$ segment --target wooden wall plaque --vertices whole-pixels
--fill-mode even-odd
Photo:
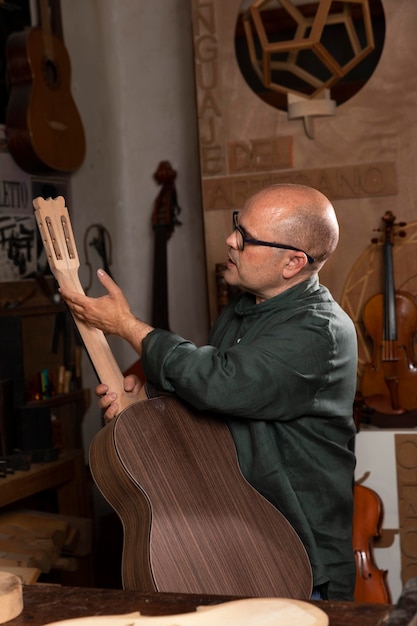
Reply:
[[[290,119],[286,110],[277,108],[259,97],[248,85],[242,74],[236,57],[235,38],[236,26],[241,8],[250,4],[250,0],[192,0],[196,87],[208,285],[211,322],[216,316],[215,265],[224,261],[227,255],[225,240],[230,231],[232,210],[241,208],[248,196],[262,187],[277,182],[300,182],[319,188],[333,201],[338,216],[341,232],[338,249],[321,272],[321,279],[339,301],[352,267],[369,244],[374,229],[379,227],[380,219],[384,212],[398,207],[398,217],[406,221],[416,217],[407,199],[417,196],[417,185],[413,178],[409,152],[417,152],[415,147],[405,150],[417,133],[416,126],[411,124],[412,112],[411,93],[417,98],[417,86],[410,80],[406,98],[401,98],[405,67],[401,55],[411,56],[410,46],[416,54],[417,48],[410,27],[410,10],[417,17],[417,6],[405,0],[382,0],[386,31],[381,57],[376,68],[362,89],[351,98],[336,107],[335,115],[313,117],[314,137],[308,136],[302,119]],[[397,93],[394,107],[388,96]],[[371,0],[371,5],[382,4],[377,0]]]
[[[417,576],[417,434],[407,433],[405,434],[395,434],[395,441],[397,472],[398,498],[399,523],[401,558],[401,577],[403,585],[409,579]]]

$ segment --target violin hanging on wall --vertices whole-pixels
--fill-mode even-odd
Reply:
[[[154,174],[154,178],[161,188],[154,203],[152,218],[152,226],[154,233],[154,250],[152,316],[151,325],[160,329],[169,330],[168,281],[167,244],[176,227],[181,225],[178,216],[181,211],[178,201],[175,183],[177,173],[172,167],[169,161],[161,161]],[[123,375],[136,374],[143,382],[145,379],[140,358],[125,371]]]
[[[417,305],[412,295],[404,291],[396,291],[394,282],[393,247],[395,217],[390,210],[383,215],[384,229],[383,263],[384,271],[384,292],[372,296],[365,305],[363,312],[363,320],[367,334],[371,337],[373,344],[372,359],[366,365],[363,373],[361,390],[364,401],[367,406],[383,414],[401,414],[417,409],[417,368],[413,347],[414,338],[417,330]],[[404,236],[401,230],[397,235]]]
[[[153,291],[152,314],[152,326],[162,329],[169,330],[168,302],[168,279],[167,244],[176,226],[182,225],[177,216],[181,210],[178,204],[175,182],[177,173],[172,167],[169,161],[161,161],[154,175],[156,182],[161,185],[161,189],[155,201],[152,217],[152,225],[155,239],[154,250]]]
[[[374,603],[380,603],[387,604],[391,603],[391,595],[387,580],[388,571],[377,568],[373,552],[373,540],[381,535],[381,530],[383,518],[383,506],[380,496],[373,490],[356,482],[354,487],[353,545],[356,565],[356,579],[354,595],[355,602]]]

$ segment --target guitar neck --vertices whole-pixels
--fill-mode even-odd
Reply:
[[[50,268],[60,287],[66,288],[81,294],[85,294],[78,276],[79,262],[68,211],[62,197],[51,199],[36,198],[33,202],[35,209],[35,214],[44,247],[47,255]],[[111,351],[108,343],[102,331],[87,324],[73,316],[73,318],[100,382],[104,383],[109,386],[109,389],[117,393],[119,406],[122,410],[138,399],[125,392],[123,386],[123,375]]]
[[[384,246],[384,341],[397,341],[397,335],[396,304],[395,297],[394,272],[393,266],[392,245],[388,241]]]
[[[50,20],[50,15],[49,4],[48,0],[40,0],[39,4],[40,14],[40,26],[42,31],[44,48],[46,58],[50,60],[54,58],[52,32]]]
[[[73,316],[74,323],[75,323],[94,368],[100,382],[107,384],[111,390],[115,391],[122,399],[126,395],[123,389],[123,376],[106,339],[102,331],[85,323]],[[60,286],[84,295],[84,291],[79,280],[78,274],[73,272],[68,272],[64,273],[57,271],[55,276]],[[122,408],[130,405],[131,401],[123,402]]]

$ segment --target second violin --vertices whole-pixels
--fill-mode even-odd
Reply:
[[[414,338],[417,328],[417,305],[412,295],[407,292],[395,290],[392,249],[393,245],[393,229],[396,217],[388,210],[382,218],[385,226],[384,257],[384,292],[372,296],[365,305],[363,312],[363,319],[367,334],[372,338],[373,348],[371,361],[364,368],[361,391],[365,402],[368,406],[382,413],[389,414],[403,413],[417,408],[417,366],[413,349]]]

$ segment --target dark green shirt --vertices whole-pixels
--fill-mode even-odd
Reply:
[[[248,481],[280,510],[297,531],[307,550],[312,566],[315,586],[329,582],[328,599],[352,600],[355,580],[355,566],[352,545],[353,478],[355,459],[352,449],[355,430],[352,414],[356,386],[357,342],[353,322],[314,277],[258,305],[251,294],[243,293],[224,310],[212,328],[208,346],[199,347],[177,335],[156,329],[144,340],[143,367],[149,380],[184,399],[199,409],[220,411],[225,417],[234,439],[242,472]]]

